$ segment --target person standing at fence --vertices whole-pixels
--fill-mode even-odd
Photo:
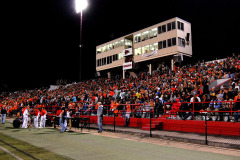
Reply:
[[[129,101],[127,102],[126,103],[126,109],[125,122],[125,126],[128,126],[130,118],[131,112],[131,106]]]
[[[5,108],[6,105],[4,104],[1,110],[1,124],[5,124],[5,120],[7,111]]]
[[[99,102],[97,103],[98,107],[97,113],[98,119],[98,123],[99,129],[98,133],[101,133],[102,132],[102,128],[103,114],[103,106],[101,102]]]
[[[64,125],[66,118],[66,114],[65,107],[66,106],[62,107],[60,116],[60,120],[59,121],[61,127],[62,125],[61,132],[62,133],[66,130],[66,126]]]
[[[41,117],[40,122],[40,128],[45,128],[46,118],[47,112],[43,106],[42,109],[40,113]]]

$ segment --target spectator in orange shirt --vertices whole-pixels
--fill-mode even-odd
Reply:
[[[46,118],[47,112],[43,106],[42,109],[40,113],[41,117],[40,123],[40,127],[38,128],[45,128]]]

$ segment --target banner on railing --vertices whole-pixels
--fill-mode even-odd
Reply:
[[[144,57],[149,57],[154,55],[157,54],[157,50],[154,51],[149,54],[145,53],[141,55]]]

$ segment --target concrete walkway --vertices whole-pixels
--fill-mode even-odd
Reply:
[[[206,138],[204,134],[190,133],[178,132],[159,130],[153,130],[152,133],[152,137],[155,137],[168,140],[173,140],[177,141],[194,143],[199,144],[203,144],[203,146],[206,142]],[[208,145],[212,146],[229,148],[240,149],[240,137],[221,136],[217,136],[209,135],[207,137]],[[115,126],[115,132],[133,134],[142,136],[146,137],[150,137],[150,131],[146,131],[139,128]],[[103,130],[113,132],[114,130],[114,126],[110,125],[103,125]],[[98,128],[97,124],[90,124],[90,128],[93,129],[98,129]]]

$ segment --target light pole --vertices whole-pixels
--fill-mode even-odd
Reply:
[[[78,13],[80,13],[80,45],[79,43],[80,51],[80,61],[79,70],[80,68],[79,73],[79,81],[83,80],[82,79],[82,72],[81,70],[82,66],[81,68],[82,62],[82,58],[81,60],[82,55],[81,54],[83,45],[82,44],[82,20],[83,10],[87,8],[88,4],[87,0],[75,0],[75,5],[77,14]]]

